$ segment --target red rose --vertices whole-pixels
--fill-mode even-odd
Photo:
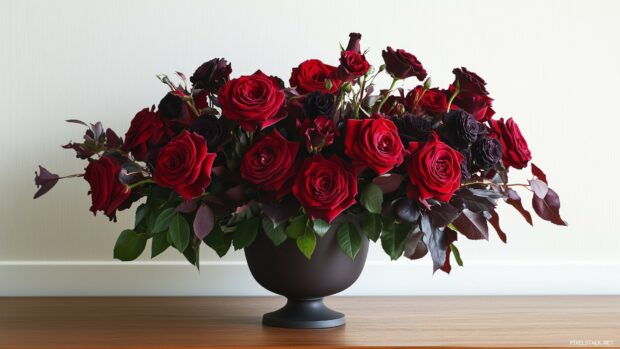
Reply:
[[[406,169],[412,185],[415,190],[410,191],[410,196],[414,196],[423,202],[428,199],[434,199],[445,202],[449,201],[455,191],[459,188],[461,179],[461,171],[460,167],[463,160],[463,155],[439,140],[437,134],[433,133],[431,140],[423,145],[417,142],[409,142],[408,149],[411,154],[406,165]]]
[[[272,125],[284,118],[286,116],[285,101],[285,96],[277,78],[267,76],[259,70],[252,75],[246,76],[228,81],[220,91],[218,97],[222,110],[222,115],[226,118],[236,122],[247,131],[253,131],[258,127],[261,129]]]
[[[411,108],[413,112],[419,111],[434,114],[439,114],[447,111],[447,101],[446,92],[437,88],[431,88],[425,91],[423,86],[417,86],[409,92],[406,98],[407,106]]]
[[[184,131],[161,148],[157,156],[153,178],[155,183],[163,187],[173,189],[186,200],[190,200],[203,194],[206,188],[211,183],[211,170],[216,154],[208,153],[205,139],[197,134]]]
[[[302,62],[297,68],[293,68],[290,80],[290,85],[296,88],[298,92],[304,94],[317,91],[333,93],[337,91],[341,83],[341,82],[338,78],[338,72],[337,68],[326,64],[316,59],[312,59]],[[331,80],[331,89],[327,89],[325,85],[325,80],[327,79]]]
[[[374,119],[356,120],[351,119],[347,120],[345,143],[345,154],[353,159],[353,165],[367,166],[373,169],[377,174],[382,175],[403,162],[403,146],[399,136],[397,127],[392,121],[376,115]]]
[[[341,79],[345,81],[352,81],[364,75],[369,70],[370,66],[366,59],[364,55],[358,52],[352,51],[341,51],[340,64],[338,68],[339,74]]]
[[[151,110],[145,108],[136,114],[132,121],[129,129],[125,135],[125,142],[123,148],[132,154],[135,160],[140,161],[144,161],[150,146],[158,143],[164,135],[164,124],[158,117],[152,106]]]
[[[386,65],[386,71],[391,74],[394,78],[403,79],[413,76],[415,76],[421,81],[426,78],[427,74],[420,61],[413,55],[401,49],[394,51],[391,47],[387,47],[387,50],[382,51],[382,55]]]
[[[240,169],[242,178],[253,184],[259,188],[269,191],[280,191],[287,181],[294,173],[294,164],[299,148],[299,143],[295,142],[289,142],[275,130],[271,134],[256,142],[243,156]]]
[[[521,132],[517,124],[510,117],[505,123],[503,118],[496,120],[490,120],[493,131],[499,136],[499,140],[502,147],[503,153],[502,158],[503,162],[506,167],[513,167],[519,169],[525,168],[532,157],[528,145]]]
[[[301,126],[301,135],[305,138],[308,151],[316,150],[318,152],[322,150],[325,147],[333,143],[334,137],[340,135],[333,120],[321,115],[319,115],[313,120],[306,118]]]
[[[103,156],[97,160],[91,160],[85,170],[84,178],[89,183],[92,202],[90,209],[95,215],[97,211],[101,211],[112,220],[116,220],[116,212],[119,207],[131,194],[131,189],[125,184],[120,182],[118,178],[121,168],[119,162],[114,158],[107,156]]]
[[[321,219],[329,223],[342,212],[354,204],[357,193],[357,178],[341,158],[335,155],[327,159],[319,154],[307,159],[304,163],[296,178],[292,189],[295,196],[311,218],[316,219]]]
[[[489,120],[495,113],[492,107],[492,103],[493,99],[489,97],[486,88],[486,82],[479,76],[476,73],[468,71],[465,67],[460,68],[456,68],[452,71],[455,75],[455,80],[449,89],[450,94],[455,93],[455,86],[458,80],[459,88],[459,92],[456,96],[453,102],[453,106],[456,106],[472,114],[477,121],[482,122]]]

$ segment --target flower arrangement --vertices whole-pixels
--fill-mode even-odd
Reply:
[[[532,178],[525,184],[508,182],[509,169],[523,169],[530,163],[531,154],[526,141],[514,119],[496,118],[484,79],[465,68],[454,68],[455,81],[445,89],[433,87],[421,62],[410,52],[389,47],[382,52],[384,63],[375,70],[360,49],[361,34],[351,33],[347,48],[341,47],[338,67],[310,58],[292,69],[288,88],[283,80],[260,71],[231,79],[232,65],[219,57],[202,64],[188,80],[179,72],[177,85],[166,75],[157,76],[170,90],[156,106],[138,111],[123,138],[101,124],[67,120],[87,127],[84,140],[62,146],[75,151],[78,158],[88,160],[84,173],[60,177],[41,167],[34,180],[39,188],[34,198],[45,194],[62,178],[82,177],[90,184],[91,212],[101,212],[115,222],[117,212],[137,204],[134,227],[121,232],[114,248],[114,257],[127,262],[140,256],[150,238],[152,258],[172,246],[199,268],[199,251],[203,241],[221,257],[232,247],[237,250],[250,246],[258,234],[266,234],[276,246],[293,238],[302,253],[310,260],[318,239],[333,231],[341,250],[354,260],[364,237],[379,243],[392,260],[403,256],[416,260],[430,253],[435,270],[451,271],[450,254],[462,265],[455,243],[459,234],[469,239],[489,239],[489,224],[506,243],[495,207],[500,200],[508,203],[532,225],[532,218],[514,187],[532,191],[532,209],[542,219],[560,225],[566,224],[559,214],[559,197],[548,185],[545,173],[531,163]],[[381,73],[389,74],[393,81],[389,89],[377,90],[373,81]],[[399,81],[414,78],[422,82],[410,91],[395,87]]]

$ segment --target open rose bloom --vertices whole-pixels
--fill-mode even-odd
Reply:
[[[372,66],[361,49],[361,34],[351,33],[348,45],[326,62],[313,58],[291,64],[291,76],[276,77],[261,69],[250,75],[232,77],[233,66],[222,58],[214,58],[201,65],[189,79],[179,72],[174,78],[157,75],[168,89],[157,106],[138,106],[135,118],[127,120],[128,130],[121,136],[99,123],[89,124],[74,119],[69,122],[87,127],[82,141],[62,146],[75,151],[77,157],[86,161],[83,173],[60,176],[41,167],[34,180],[39,189],[34,198],[44,195],[62,178],[83,178],[90,185],[91,211],[116,220],[118,211],[135,207],[135,225],[121,232],[114,249],[114,257],[124,261],[137,259],[151,238],[151,258],[171,247],[182,253],[196,267],[203,242],[222,257],[230,248],[243,249],[251,245],[258,234],[266,234],[277,247],[288,239],[295,240],[300,252],[311,259],[317,240],[334,233],[344,253],[354,260],[365,238],[378,242],[393,260],[404,256],[413,260],[429,255],[435,270],[451,271],[451,259],[462,266],[456,238],[489,239],[489,225],[505,243],[507,239],[495,208],[501,201],[510,205],[532,225],[532,216],[519,194],[528,192],[533,211],[544,220],[563,226],[558,195],[549,187],[546,175],[535,165],[523,131],[511,117],[496,116],[485,80],[465,67],[453,69],[455,79],[447,86],[433,87],[422,62],[413,53],[388,47],[381,53],[384,61]],[[509,183],[509,171],[531,168],[531,179],[521,183]],[[375,87],[373,83],[378,74],[388,74],[394,80],[390,87]],[[405,80],[417,81],[409,91],[399,88]]]

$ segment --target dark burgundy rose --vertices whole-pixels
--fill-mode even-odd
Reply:
[[[159,143],[164,135],[164,125],[152,107],[151,109],[145,108],[138,112],[133,119],[129,128],[125,135],[125,141],[123,149],[131,153],[136,161],[145,161],[150,147]]]
[[[470,144],[476,141],[480,133],[484,132],[484,126],[475,120],[472,115],[462,110],[452,110],[444,115],[444,124],[443,135],[448,144],[449,144],[456,148],[466,148]]]
[[[120,163],[114,158],[107,156],[103,156],[96,160],[91,160],[85,170],[84,178],[89,183],[92,202],[90,209],[95,215],[97,211],[101,211],[112,220],[116,221],[116,211],[131,194],[131,189],[125,184],[120,182],[118,177],[121,170]]]
[[[305,94],[316,91],[335,93],[338,89],[340,87],[341,81],[338,77],[338,70],[336,67],[325,64],[317,59],[311,59],[303,62],[297,68],[293,68],[291,77],[289,82],[291,86],[296,88],[299,93]],[[331,80],[331,87],[329,90],[326,86],[325,80]]]
[[[372,119],[358,120],[348,119],[346,124],[345,147],[345,154],[353,159],[353,164],[357,166],[366,166],[372,168],[377,174],[381,175],[389,171],[402,163],[404,154],[404,148],[399,136],[396,125],[391,121],[380,116],[376,115]]]
[[[463,160],[463,155],[446,144],[440,141],[437,135],[434,132],[431,140],[425,143],[410,142],[408,148],[410,155],[406,164],[406,168],[412,187],[408,192],[411,198],[415,197],[419,200],[423,202],[428,199],[434,199],[445,202],[449,201],[455,191],[460,187],[461,175],[461,163]]]
[[[203,194],[206,187],[211,183],[211,169],[217,154],[208,153],[205,139],[196,133],[191,133],[185,130],[158,151],[153,178],[156,184],[162,187],[173,189],[187,201],[195,198]]]
[[[292,190],[294,195],[304,208],[311,219],[320,219],[330,223],[341,213],[356,202],[355,197],[358,191],[358,187],[357,178],[350,167],[340,158],[334,155],[327,159],[319,154],[305,160],[295,180]]]
[[[421,81],[425,79],[427,75],[426,71],[415,56],[401,49],[393,50],[390,46],[385,50],[381,52],[386,65],[386,71],[391,74],[394,78],[403,79],[414,76]]]
[[[346,48],[346,51],[350,51],[359,53],[361,52],[360,48],[361,34],[359,33],[350,33],[349,36],[349,40],[348,44]]]
[[[465,148],[467,149],[462,149],[458,151],[463,155],[463,160],[461,163],[460,169],[461,173],[462,180],[467,180],[471,178],[472,174],[472,155],[470,149]]]
[[[169,126],[189,126],[195,120],[195,116],[186,102],[181,99],[177,94],[170,92],[159,102],[157,116]]]
[[[237,123],[249,133],[257,128],[263,129],[276,123],[286,117],[285,96],[281,86],[277,79],[266,75],[260,70],[253,74],[230,80],[220,91],[218,97],[222,110],[222,116]]]
[[[477,167],[483,170],[487,170],[493,168],[499,161],[502,157],[502,147],[498,139],[493,138],[489,137],[482,137],[472,145],[472,153],[474,162]]]
[[[483,122],[489,120],[495,113],[492,107],[492,103],[493,99],[489,97],[486,88],[486,82],[476,74],[463,67],[454,69],[455,79],[454,83],[449,87],[449,95],[455,93],[457,80],[460,87],[459,92],[453,100],[453,106],[461,108],[474,116],[477,121]]]
[[[215,58],[202,64],[194,73],[190,78],[190,79],[195,89],[204,89],[215,92],[225,84],[228,80],[232,71],[231,64],[227,62],[224,58]]]
[[[259,188],[268,191],[281,191],[288,181],[295,173],[295,161],[299,148],[299,143],[288,141],[275,130],[271,134],[263,138],[254,144],[243,156],[240,169],[242,178]]]
[[[352,51],[341,51],[340,64],[338,68],[339,75],[341,80],[346,81],[353,81],[367,73],[370,67],[364,55],[358,52]]]
[[[502,159],[505,166],[520,169],[526,167],[531,159],[531,154],[528,145],[517,124],[510,117],[505,123],[503,118],[496,120],[491,120],[490,122],[493,130],[499,137],[499,141],[501,145],[503,153]]]
[[[313,119],[305,119],[302,124],[301,129],[301,135],[305,138],[307,150],[311,152],[313,151],[320,152],[325,147],[333,143],[335,136],[339,136],[340,134],[333,120],[322,115],[321,115]]]
[[[380,110],[381,114],[390,116],[399,115],[405,112],[405,97],[397,95],[389,95],[386,101],[383,105]]]
[[[428,140],[433,130],[432,127],[432,118],[427,116],[417,116],[409,113],[399,117],[394,117],[391,119],[396,125],[398,129],[399,135],[403,143],[406,144],[413,141],[423,142]]]
[[[445,90],[441,90],[437,88],[430,88],[425,91],[423,86],[419,85],[408,93],[405,99],[405,105],[417,114],[422,113],[426,113],[435,115],[446,112],[448,103]]]
[[[230,134],[230,130],[225,120],[212,115],[202,115],[192,124],[189,130],[195,132],[203,137],[207,143],[207,148],[213,151],[219,150],[220,146],[224,144],[229,138]]]
[[[305,95],[304,101],[304,105],[305,115],[310,118],[313,118],[319,115],[331,115],[331,113],[335,104],[336,96],[330,93],[324,93],[317,91]]]

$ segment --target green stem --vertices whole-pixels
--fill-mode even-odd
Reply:
[[[396,84],[399,79],[398,78],[394,78],[389,89],[382,99],[380,104],[376,111],[379,113],[381,112],[382,107],[387,100],[394,88]]]
[[[142,180],[132,184],[128,185],[129,188],[133,189],[135,187],[140,186],[145,184],[154,183],[154,181],[152,179],[148,178],[143,180]]]
[[[451,105],[456,96],[459,94],[460,90],[460,86],[457,84],[454,92],[450,98],[448,103],[446,112],[449,112],[451,109]]]
[[[359,113],[361,106],[362,101],[363,99],[363,95],[365,87],[366,81],[366,75],[364,75],[360,85],[360,89],[357,95],[357,103],[354,112],[354,118],[357,119],[359,118]],[[359,84],[359,79],[358,82]]]

